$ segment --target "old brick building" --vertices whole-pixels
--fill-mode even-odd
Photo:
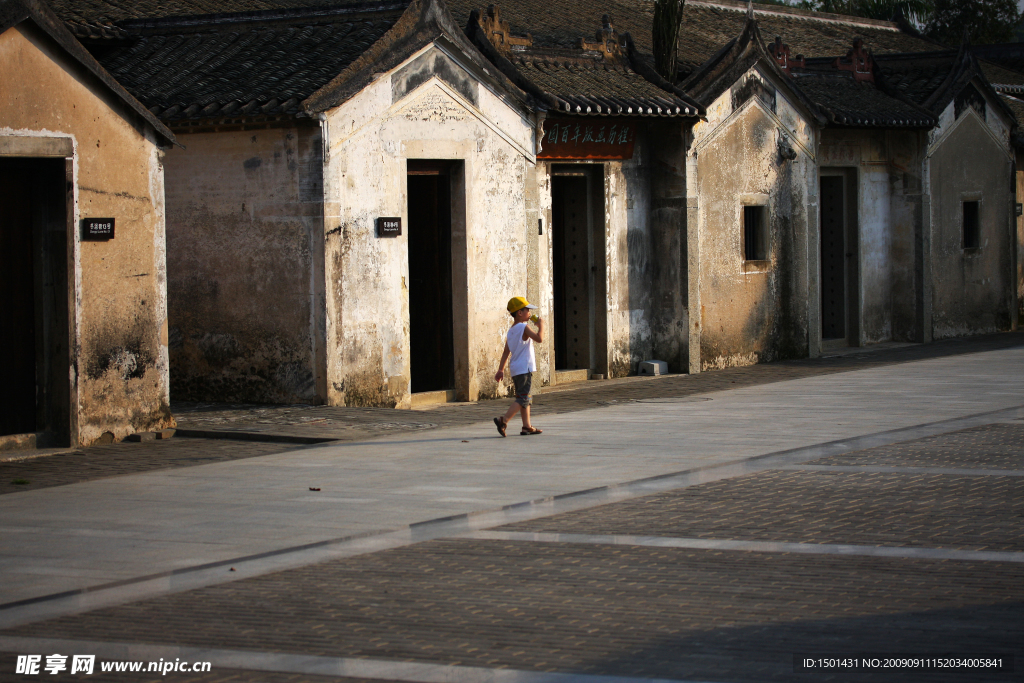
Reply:
[[[0,359],[0,448],[78,445],[173,426],[169,405],[162,151],[174,142],[173,134],[106,72],[47,6],[35,0],[0,0]]]
[[[419,400],[474,399],[503,393],[492,377],[506,323],[504,301],[523,293],[549,313],[554,332],[540,354],[541,375],[547,383],[630,374],[641,359],[666,359],[674,372],[818,355],[830,347],[931,339],[1014,327],[1020,314],[1019,230],[1012,179],[1022,75],[962,47],[950,50],[921,39],[910,26],[724,0],[688,1],[679,41],[679,80],[667,83],[651,69],[651,7],[646,3],[513,0],[486,7],[470,0],[358,3],[287,0],[111,3],[56,0],[54,7],[110,73],[172,130],[185,147],[166,154],[171,389],[178,399],[318,402],[404,406]]]

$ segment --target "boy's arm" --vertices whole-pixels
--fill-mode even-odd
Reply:
[[[543,318],[538,318],[536,323],[537,327],[537,331],[531,330],[528,324],[524,329],[524,333],[523,337],[524,341],[528,338],[533,340],[538,343],[543,343],[544,322]]]
[[[507,360],[510,354],[510,350],[508,346],[507,339],[499,364],[499,368],[495,375],[495,380],[499,382],[501,381],[504,375],[504,367]]]

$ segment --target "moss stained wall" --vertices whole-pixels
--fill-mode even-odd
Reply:
[[[775,112],[757,95],[734,107],[730,91],[723,94],[708,109],[708,118],[694,127],[695,142],[689,153],[696,161],[697,226],[699,247],[699,268],[687,277],[697,278],[700,292],[699,345],[701,371],[808,355],[808,265],[815,248],[808,211],[816,212],[816,167],[811,151],[815,148],[813,131],[802,113],[779,90],[775,92]],[[744,261],[742,220],[744,205],[767,206],[767,260]],[[787,144],[797,152],[795,160],[783,159],[779,150]],[[770,86],[764,74],[757,74]]]
[[[836,169],[851,168],[856,178],[856,187],[851,188],[856,198],[856,219],[849,231],[855,242],[849,249],[853,274],[851,280],[858,289],[855,299],[859,304],[853,324],[859,335],[853,342],[859,345],[888,341],[919,341],[921,337],[918,294],[921,283],[920,243],[922,232],[922,174],[923,148],[921,134],[914,131],[827,129],[822,130],[818,159],[820,168]]]
[[[940,127],[932,133],[927,170],[931,197],[932,332],[936,339],[1004,330],[1011,328],[1012,289],[1015,285],[1013,272],[1014,222],[1010,214],[1013,193],[1012,160],[1004,125],[995,127],[986,119],[999,116],[990,106],[985,120],[969,107],[956,118],[952,102],[940,118]],[[964,249],[962,231],[963,201],[980,201],[980,249]]]
[[[456,383],[460,400],[506,395],[507,387],[496,384],[493,377],[510,320],[505,308],[510,296],[527,294],[531,268],[529,242],[536,231],[536,221],[528,220],[526,183],[531,174],[534,122],[484,85],[468,78],[456,61],[432,45],[391,73],[385,74],[343,105],[325,114],[329,143],[325,177],[325,251],[326,257],[328,402],[333,405],[363,405],[408,406],[410,400],[408,278],[408,235],[386,239],[376,235],[375,218],[399,215],[408,226],[406,171],[408,159],[445,159],[457,162],[464,187],[464,234],[461,251],[453,253],[454,269],[460,272],[454,284],[456,341]],[[406,79],[408,73],[416,74],[415,85]],[[453,72],[462,74],[453,85]]]
[[[315,354],[317,329],[322,331],[323,301],[317,294],[322,262],[322,148],[319,124],[310,123],[273,129],[224,131],[178,135],[185,149],[175,149],[167,154],[168,250],[170,323],[171,391],[176,400],[230,402],[323,403],[323,371],[318,372]]]
[[[116,238],[105,242],[81,242],[75,229],[73,286],[77,319],[72,321],[72,382],[77,429],[72,433],[72,441],[87,445],[108,434],[118,440],[131,433],[165,428],[174,424],[169,408],[164,235],[164,171],[153,131],[121,102],[42,33],[25,23],[0,34],[0,135],[71,138],[74,145],[74,226],[83,217],[115,217]]]

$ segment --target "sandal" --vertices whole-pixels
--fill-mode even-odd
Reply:
[[[506,435],[507,423],[500,417],[495,417],[494,422],[500,435],[504,438]]]
[[[537,428],[532,428],[528,429],[524,428],[519,435],[538,435],[542,433],[542,430]]]

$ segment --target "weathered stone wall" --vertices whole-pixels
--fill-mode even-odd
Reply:
[[[462,401],[505,394],[493,379],[510,320],[505,307],[511,295],[526,295],[531,267],[529,242],[537,232],[536,220],[528,220],[526,182],[532,172],[533,120],[472,76],[455,60],[434,45],[379,79],[325,117],[329,138],[325,191],[328,401],[333,405],[407,405],[410,399],[408,283],[408,235],[387,239],[376,236],[375,218],[399,215],[408,226],[406,169],[408,159],[444,159],[459,162],[454,196],[463,195],[464,230],[453,212],[453,286],[457,395]],[[537,278],[544,279],[538,263]]]
[[[813,159],[814,134],[803,114],[763,75],[757,76],[753,70],[747,77],[759,77],[772,98],[754,95],[734,107],[731,91],[723,94],[708,109],[707,119],[694,127],[695,142],[689,149],[696,169],[697,225],[687,227],[698,231],[696,261],[690,254],[688,278],[698,278],[700,370],[707,370],[808,355],[808,256],[816,251],[816,222],[809,217],[812,196],[816,199],[816,166]],[[743,207],[749,205],[768,207],[767,260],[746,262],[743,251]],[[788,147],[796,151],[796,159],[785,159],[779,150]],[[691,326],[697,311],[691,311]]]
[[[322,262],[322,145],[318,123],[279,128],[178,134],[185,149],[170,150],[166,159],[171,388],[175,400],[320,403],[325,399],[324,374],[317,361],[317,339],[323,335]]]
[[[1016,249],[1015,278],[1016,286],[1016,302],[1017,306],[1016,321],[1017,326],[1024,325],[1024,216],[1016,216],[1015,221]],[[1016,203],[1024,202],[1024,153],[1018,150],[1015,154],[1016,160]]]
[[[686,235],[686,157],[687,135],[692,122],[675,120],[651,122],[647,129],[646,155],[649,160],[650,194],[649,217],[650,237],[648,270],[639,285],[651,290],[649,315],[652,343],[645,357],[636,360],[656,359],[668,362],[670,372],[686,372],[688,368],[688,340],[687,331],[690,319],[687,306]]]
[[[852,275],[851,284],[858,289],[853,299],[858,305],[852,321],[857,337],[853,342],[860,345],[892,340],[921,341],[918,293],[921,282],[921,263],[919,248],[922,232],[922,170],[923,150],[921,134],[910,131],[860,130],[826,128],[822,131],[818,162],[820,168],[851,169],[856,179],[855,195],[856,219],[849,232],[854,241],[850,246]]]
[[[685,198],[685,172],[678,170],[685,158],[680,138],[683,123],[644,120],[637,125],[637,140],[632,159],[605,163],[604,191],[605,281],[606,300],[601,314],[606,317],[607,346],[598,357],[607,357],[607,368],[598,368],[612,378],[636,373],[640,361],[656,359],[670,362],[675,372],[681,370],[685,352],[681,356],[679,342],[685,331],[685,312],[681,304],[683,283],[680,279],[680,239],[683,227],[674,202],[681,191]]]
[[[1010,214],[1013,192],[1008,129],[990,103],[985,120],[969,107],[956,117],[952,102],[940,119],[940,126],[931,132],[927,170],[931,197],[931,270],[933,274],[932,329],[936,339],[1010,329],[1013,279],[1014,222]],[[964,250],[962,239],[962,203],[966,201],[980,201],[980,249]]]
[[[71,442],[87,445],[101,438],[123,439],[128,434],[174,426],[169,407],[164,235],[164,183],[160,152],[151,127],[33,26],[25,23],[0,34],[0,136],[21,136],[34,139],[63,138],[73,141],[74,205],[69,225],[73,233],[73,272],[69,274],[71,293]],[[81,242],[77,227],[81,217],[115,217],[115,238],[105,242]]]

